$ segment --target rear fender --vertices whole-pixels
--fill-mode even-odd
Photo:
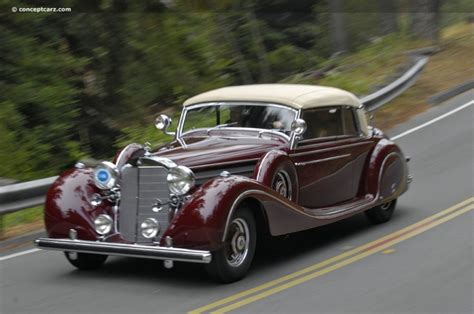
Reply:
[[[407,189],[408,177],[408,169],[405,157],[399,147],[391,140],[383,138],[377,144],[374,149],[370,158],[367,173],[367,179],[365,183],[367,192],[377,199],[377,204],[383,203],[399,196]]]

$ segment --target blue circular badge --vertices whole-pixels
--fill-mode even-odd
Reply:
[[[97,174],[97,179],[101,182],[107,182],[109,178],[109,173],[105,170],[100,170]]]

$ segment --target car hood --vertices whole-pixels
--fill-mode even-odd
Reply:
[[[210,136],[206,137],[188,137],[179,141],[174,141],[169,144],[158,149],[153,155],[168,158],[172,160],[179,165],[184,165],[193,168],[197,168],[216,166],[222,163],[229,163],[229,164],[254,161],[262,157],[262,155],[271,150],[276,149],[286,150],[288,146],[288,142],[282,138],[278,137],[231,137]]]

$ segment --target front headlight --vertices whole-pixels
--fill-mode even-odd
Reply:
[[[191,169],[184,166],[175,166],[177,167],[171,168],[167,176],[167,181],[171,192],[177,195],[183,195],[187,193],[194,186],[195,182],[195,178],[194,174]]]
[[[113,224],[113,220],[110,216],[105,214],[100,214],[94,221],[95,229],[98,234],[103,235],[108,234],[112,229]]]
[[[152,218],[147,218],[142,222],[140,226],[142,234],[142,236],[149,239],[152,238],[156,237],[159,231],[159,227],[160,227],[159,223],[156,219]]]
[[[104,190],[113,188],[117,185],[118,177],[118,171],[116,167],[113,163],[105,161],[100,163],[94,170],[94,182],[97,187]]]

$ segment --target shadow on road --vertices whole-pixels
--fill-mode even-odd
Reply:
[[[286,236],[276,237],[259,244],[256,255],[249,273],[249,277],[257,276],[260,272],[270,273],[274,270],[299,259],[304,259],[309,256],[313,256],[309,259],[311,264],[319,260],[314,259],[314,254],[327,248],[336,245],[343,246],[345,241],[357,235],[363,234],[376,228],[384,228],[391,223],[375,226],[368,223],[363,213],[336,223],[310,230],[296,233]],[[186,286],[190,288],[201,288],[217,286],[207,275],[203,266],[198,264],[184,263],[176,263],[173,269],[165,269],[161,261],[146,259],[112,257],[101,269],[94,271],[83,271],[75,270],[63,274],[70,280],[78,279],[83,280],[88,278],[109,280],[112,284],[114,278],[121,279],[125,278],[129,281],[138,282],[158,282],[163,285],[172,286]],[[408,211],[398,208],[392,219],[392,223],[400,219]]]

